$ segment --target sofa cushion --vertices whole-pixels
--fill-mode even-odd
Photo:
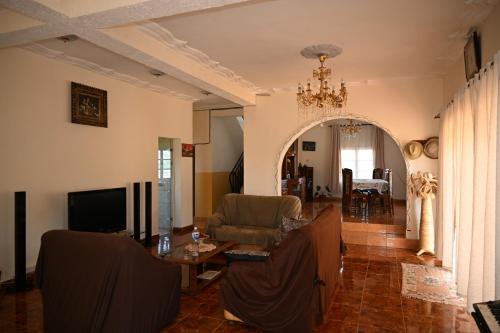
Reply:
[[[279,229],[275,229],[260,227],[233,225],[221,225],[214,228],[215,238],[220,241],[233,241],[242,244],[253,244],[260,245],[264,247],[269,247],[275,243],[279,238]]]
[[[311,220],[304,219],[300,218],[300,219],[291,218],[284,216],[283,216],[281,225],[280,226],[280,236],[278,242],[278,243],[284,240],[287,236],[290,231],[297,229],[312,222]]]
[[[293,230],[297,229],[307,224],[311,223],[311,221],[307,219],[298,219],[286,217],[284,216],[282,219],[281,228],[281,232],[286,234],[292,230]]]

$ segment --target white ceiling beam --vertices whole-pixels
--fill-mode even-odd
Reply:
[[[204,0],[192,1],[170,0],[151,0],[126,6],[117,7],[85,15],[72,17],[34,0],[0,0],[0,5],[28,17],[41,21],[43,25],[0,34],[0,48],[16,46],[73,33],[76,27],[84,27],[88,29],[95,29],[122,25],[149,20],[157,18],[189,13],[204,10],[247,2],[252,0]],[[66,1],[67,6],[75,7],[75,4],[85,4],[86,0]],[[65,3],[58,0],[58,4],[64,5]],[[90,10],[86,8],[85,12]]]
[[[125,56],[149,67],[162,71],[171,76],[224,98],[232,102],[242,105],[255,105],[256,88],[220,65],[217,69],[217,64],[202,53],[182,50],[185,45],[182,41],[173,40],[170,44],[149,35],[138,25],[121,26],[97,31],[80,31],[79,35],[95,44],[114,52]]]
[[[166,17],[222,7],[244,3],[253,0],[200,0],[196,1],[174,0],[152,0],[128,6],[115,8],[90,15],[81,16],[78,19],[99,28],[117,26],[132,23],[146,21]]]
[[[186,42],[177,40],[169,33],[153,22],[137,25],[132,23],[156,18],[182,14],[246,2],[252,0],[206,0],[190,1],[168,0],[152,0],[136,3],[132,0],[116,0],[115,4],[132,3],[128,5],[80,16],[72,17],[65,14],[86,13],[92,10],[87,7],[75,8],[81,1],[69,1],[65,4],[59,1],[47,0],[0,0],[1,6],[46,23],[38,26],[0,34],[0,48],[22,45],[69,34],[75,34],[99,46],[148,66],[162,71],[175,78],[220,96],[232,102],[243,105],[255,105],[255,95],[257,88],[228,69],[221,66],[200,51],[186,46]],[[157,31],[147,33],[147,25],[159,28],[161,36],[157,36]],[[165,34],[169,40],[165,43]]]
[[[6,8],[0,8],[0,33],[16,31],[37,26],[44,25],[45,23],[40,21],[13,11]]]

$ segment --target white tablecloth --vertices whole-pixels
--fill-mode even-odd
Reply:
[[[375,189],[380,193],[381,193],[389,189],[389,185],[387,181],[380,179],[353,179],[353,190],[358,189],[358,190]]]

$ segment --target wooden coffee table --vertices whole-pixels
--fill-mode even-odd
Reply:
[[[169,262],[188,266],[189,274],[189,284],[187,288],[183,288],[182,291],[190,295],[195,295],[201,291],[205,287],[217,280],[224,272],[226,269],[223,265],[220,272],[216,277],[209,280],[198,279],[198,275],[201,273],[200,266],[206,263],[215,263],[220,264],[221,262],[217,258],[220,253],[233,247],[235,243],[230,241],[226,242],[218,241],[205,241],[205,243],[210,243],[216,245],[215,249],[209,252],[200,252],[198,257],[194,257],[184,248],[191,242],[187,242],[173,247],[172,251],[164,255],[162,259]]]

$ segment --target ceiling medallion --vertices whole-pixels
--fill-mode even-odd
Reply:
[[[351,118],[347,124],[340,125],[341,130],[344,136],[348,138],[349,139],[354,139],[361,130],[361,126],[363,126],[359,123],[354,123],[352,119]]]
[[[328,44],[316,45],[304,48],[300,54],[307,58],[318,58],[321,64],[318,68],[313,70],[313,77],[319,80],[320,83],[318,92],[312,92],[311,85],[309,81],[306,88],[301,84],[298,85],[297,99],[299,115],[305,118],[310,118],[321,117],[333,114],[340,114],[341,108],[345,105],[347,98],[347,91],[345,87],[345,83],[341,82],[340,91],[336,93],[334,87],[330,88],[327,81],[331,76],[331,69],[324,66],[326,59],[334,57],[341,53],[342,49],[336,46]]]

